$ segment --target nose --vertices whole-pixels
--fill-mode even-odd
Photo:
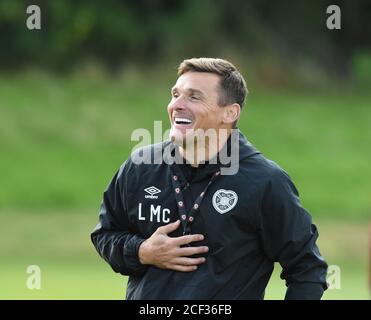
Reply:
[[[179,111],[184,110],[186,109],[186,105],[184,99],[181,97],[176,97],[178,98],[173,98],[170,102],[168,106],[169,111]]]

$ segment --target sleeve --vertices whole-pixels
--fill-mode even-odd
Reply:
[[[145,239],[134,233],[130,228],[124,199],[126,182],[125,162],[121,169],[116,173],[103,195],[103,200],[100,207],[99,216],[99,222],[91,234],[91,239],[100,256],[110,265],[115,272],[125,275],[142,275],[148,267],[140,263],[138,255],[139,247]]]
[[[327,288],[326,278],[327,270],[327,264],[322,257],[316,244],[318,233],[316,226],[312,222],[310,214],[303,208],[300,202],[298,192],[294,185],[286,173],[282,169],[277,169],[272,176],[267,185],[262,200],[262,207],[260,219],[260,229],[263,246],[268,257],[275,262],[279,262],[282,267],[281,279],[285,279],[287,288],[285,299],[316,300],[321,299],[323,293]]]

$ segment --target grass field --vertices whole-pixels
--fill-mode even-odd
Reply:
[[[40,73],[31,73],[20,76],[0,76],[0,214],[1,222],[0,245],[0,298],[41,299],[121,299],[124,295],[124,278],[114,273],[97,255],[89,241],[89,234],[97,219],[97,210],[103,191],[111,177],[137,143],[129,141],[132,131],[137,128],[153,129],[153,120],[164,120],[164,130],[168,128],[166,110],[171,82],[133,77],[112,80],[102,77],[87,79],[77,77],[59,78]],[[251,92],[239,126],[258,149],[286,169],[298,187],[303,204],[311,213],[320,230],[320,249],[330,264],[340,265],[342,273],[342,290],[328,290],[325,299],[368,299],[367,278],[368,231],[371,209],[371,147],[371,123],[370,94],[362,91],[354,92],[349,90],[297,91],[278,91],[249,88]],[[33,264],[40,265],[42,273],[42,290],[30,290],[26,288],[26,267]],[[281,299],[284,295],[284,287],[277,267],[266,294],[268,299]]]

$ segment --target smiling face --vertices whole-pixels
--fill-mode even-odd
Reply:
[[[220,83],[220,76],[216,74],[204,72],[186,72],[178,78],[176,83],[171,91],[172,98],[168,106],[168,112],[171,124],[170,139],[175,143],[179,145],[183,145],[186,138],[193,134],[195,130],[200,129],[205,131],[212,128],[217,130],[221,128],[228,128],[223,122],[225,115],[226,109],[219,105]]]

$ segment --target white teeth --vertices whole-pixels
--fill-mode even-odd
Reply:
[[[192,123],[192,120],[185,118],[177,118],[177,117],[174,119],[177,124],[181,123],[185,123],[188,124]]]

